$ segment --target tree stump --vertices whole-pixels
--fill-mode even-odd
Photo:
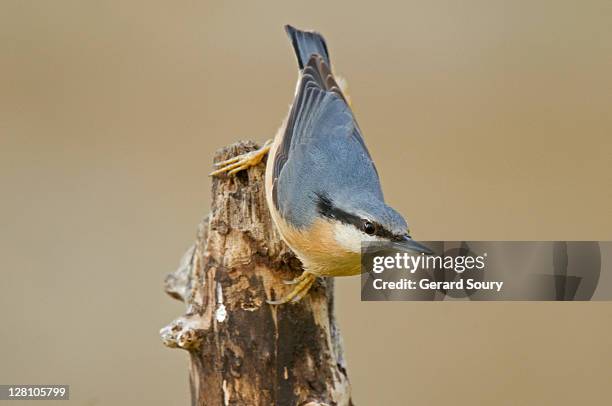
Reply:
[[[169,347],[186,349],[190,356],[190,380],[192,405],[281,405],[352,405],[340,334],[334,320],[332,279],[318,281],[307,296],[298,303],[276,306],[267,304],[266,299],[280,298],[291,288],[283,283],[301,274],[300,264],[280,238],[272,223],[266,203],[264,185],[265,162],[231,177],[225,176],[212,178],[212,211],[199,225],[196,241],[184,256],[178,269],[166,278],[165,290],[172,297],[187,303],[186,313],[161,330],[162,342]],[[253,142],[240,142],[218,151],[214,157],[217,162],[258,148]]]

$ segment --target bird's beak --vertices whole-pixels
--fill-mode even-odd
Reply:
[[[399,251],[406,252],[412,254],[419,254],[423,253],[427,255],[432,255],[435,253],[431,249],[407,236],[401,241],[393,242],[393,247]]]

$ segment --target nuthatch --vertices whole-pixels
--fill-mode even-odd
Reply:
[[[385,203],[377,171],[365,144],[345,93],[332,73],[328,49],[324,38],[316,32],[302,31],[288,25],[285,28],[291,40],[300,69],[294,100],[289,113],[273,140],[268,140],[261,149],[217,164],[218,168],[212,175],[228,172],[232,174],[257,164],[269,153],[265,177],[266,197],[271,216],[282,238],[302,262],[304,270],[300,277],[287,283],[295,285],[294,289],[282,299],[268,303],[277,304],[301,300],[319,276],[329,277],[355,275],[361,272],[361,242],[392,242],[396,246],[413,253],[430,252],[427,248],[412,240],[405,220],[399,213]]]

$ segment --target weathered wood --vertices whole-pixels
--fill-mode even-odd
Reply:
[[[306,297],[298,303],[275,306],[266,303],[266,299],[281,297],[291,288],[282,283],[301,274],[299,262],[279,237],[272,223],[265,201],[264,180],[265,165],[264,163],[232,177],[213,178],[211,213],[200,223],[195,244],[187,251],[178,270],[166,277],[166,293],[187,303],[187,313],[160,331],[165,346],[187,349],[190,355],[190,379],[193,405],[351,405],[349,384],[343,354],[341,339],[333,315],[333,279],[318,281]],[[253,142],[241,142],[218,151],[215,157],[216,162],[257,148]]]

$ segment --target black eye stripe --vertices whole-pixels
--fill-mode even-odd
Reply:
[[[331,199],[325,195],[320,193],[315,193],[315,200],[317,207],[319,213],[326,217],[332,217],[334,209]]]
[[[339,221],[345,224],[352,225],[358,229],[363,231],[364,220],[360,217],[344,211],[334,206],[330,198],[324,194],[316,193],[315,196],[318,211],[322,216]],[[375,231],[374,235],[391,240],[399,241],[403,239],[403,236],[398,236],[387,230],[383,226],[376,222],[367,220],[375,226]]]

